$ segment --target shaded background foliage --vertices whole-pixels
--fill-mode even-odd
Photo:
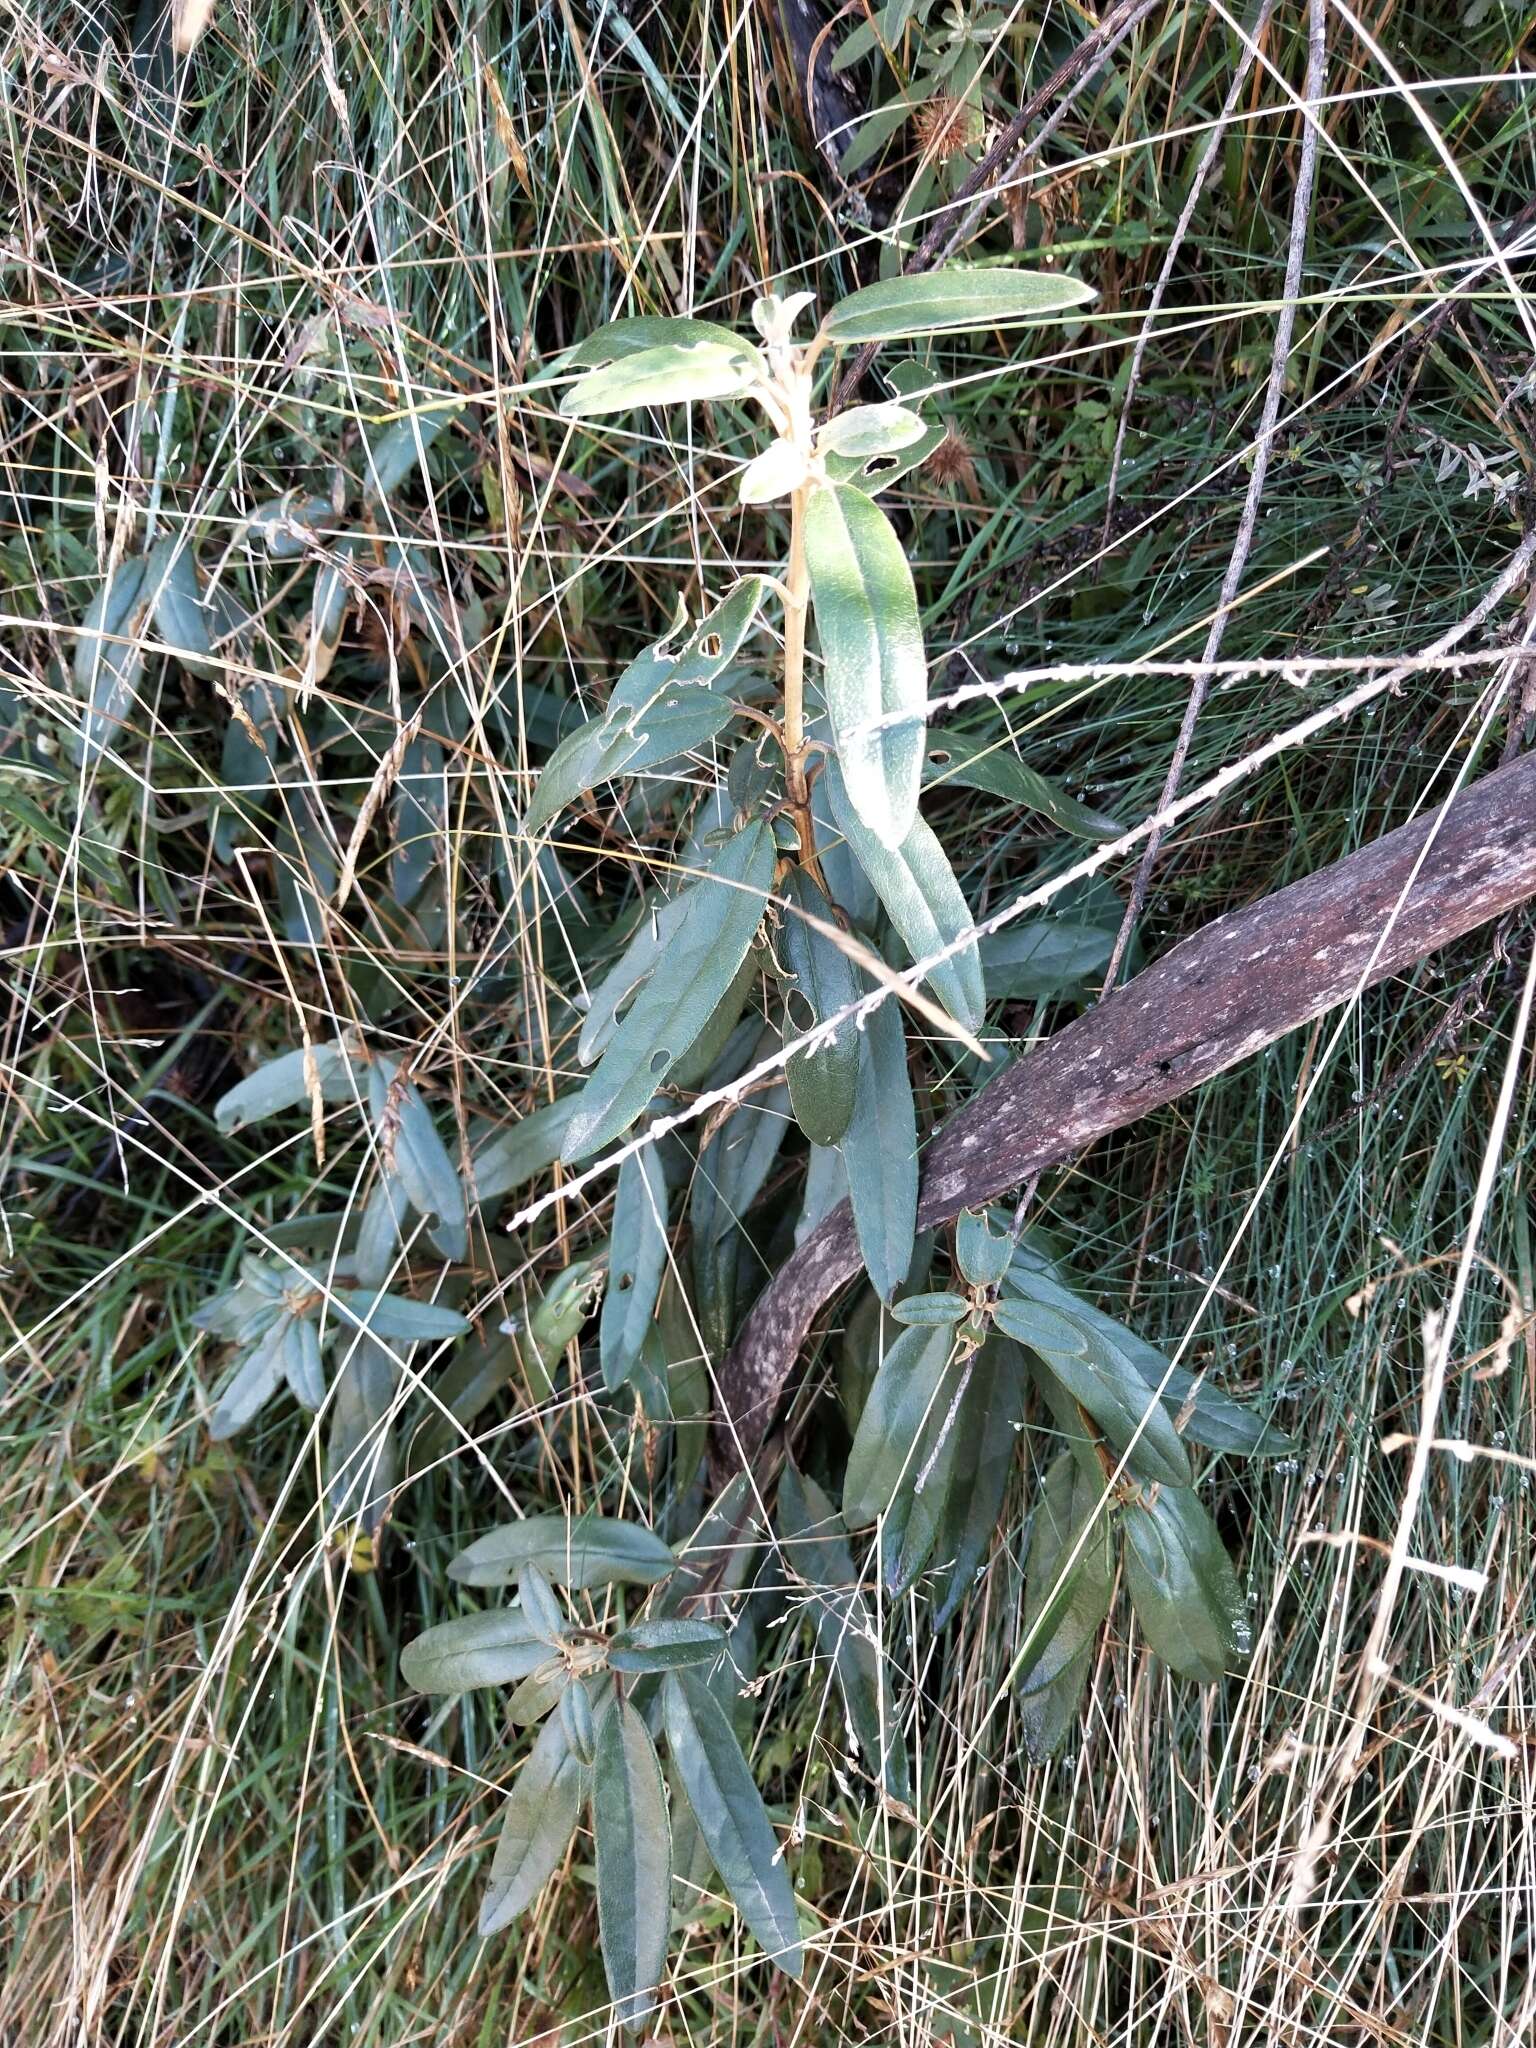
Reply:
[[[864,106],[920,101],[886,154],[838,177],[787,108],[792,74],[768,12],[661,7],[221,9],[185,64],[157,14],[42,6],[7,17],[1,821],[10,1006],[5,1047],[7,1648],[4,2026],[45,2013],[60,2040],[601,2039],[607,2011],[583,1857],[515,1941],[474,1936],[496,1799],[516,1765],[493,1697],[405,1705],[399,1645],[457,1607],[444,1567],[506,1504],[585,1507],[620,1467],[638,1518],[667,1512],[649,1426],[516,1375],[469,1454],[414,1470],[374,1561],[325,1540],[318,1440],[284,1403],[232,1447],[205,1432],[221,1365],[190,1319],[248,1250],[367,1200],[372,1155],[347,1124],[318,1158],[301,1121],[220,1137],[209,1104],[257,1059],[364,1017],[420,1080],[444,1132],[519,1118],[570,1073],[581,946],[638,906],[677,792],[645,779],[585,812],[536,882],[517,827],[543,750],[727,560],[773,559],[760,516],[731,505],[732,424],[581,435],[519,393],[530,371],[618,308],[740,318],[763,282],[835,296],[878,270],[877,234],[929,152],[939,193],[1085,34],[1081,11],[1058,4],[968,14],[962,72],[948,13],[885,9],[892,55],[846,73]],[[817,1928],[802,1989],[747,1968],[734,1915],[707,1894],[683,1915],[664,2024],[680,2039],[1516,2041],[1529,2027],[1530,1769],[1389,1686],[1308,1911],[1286,1910],[1295,1852],[1335,1753],[1402,1482],[1381,1437],[1415,1422],[1426,1314],[1441,1306],[1479,1165],[1527,931],[1482,936],[1363,999],[1337,1047],[1309,1032],[1055,1175],[1038,1202],[1105,1309],[1193,1353],[1298,1436],[1296,1460],[1202,1474],[1254,1610],[1251,1666],[1208,1693],[1167,1678],[1116,1607],[1096,1657],[1080,1739],[1057,1765],[1030,1768],[1005,1677],[1019,1643],[1022,1477],[977,1594],[937,1638],[905,1603],[883,1617],[922,1827],[878,1806],[849,1772],[840,1708],[792,1605],[765,1638],[753,1759]],[[1110,507],[1112,455],[1143,312],[1242,46],[1224,8],[1153,7],[981,226],[977,249],[1060,261],[1100,290],[1094,321],[1066,345],[946,355],[945,444],[899,494],[938,690],[1070,662],[1196,655],[1230,554],[1272,340],[1301,135],[1302,9],[1276,7],[1151,335]],[[1503,276],[1469,269],[1526,233],[1531,149],[1523,14],[1501,5],[1328,14],[1327,101],[1296,345],[1230,659],[1405,653],[1459,617],[1513,549],[1528,510],[1530,345]],[[1477,671],[1431,672],[1200,817],[1163,857],[1141,941],[1150,948],[1361,844],[1495,759],[1523,711],[1485,724]],[[1485,1458],[1436,1462],[1415,1540],[1428,1563],[1486,1572],[1481,1595],[1421,1573],[1401,1599],[1391,1647],[1402,1680],[1523,1742],[1529,1719],[1529,1471]],[[183,536],[254,620],[202,676],[150,645],[118,765],[83,774],[71,755],[73,634],[111,560],[155,533]],[[1153,807],[1185,706],[1186,677],[1047,678],[956,714],[959,733],[1011,730],[1029,763],[1126,821]],[[1522,1093],[1442,1416],[1444,1435],[1529,1456],[1532,1373],[1528,1095]],[[953,783],[924,799],[979,911],[1002,903],[1061,848],[1047,820]],[[345,597],[313,747],[287,746],[278,789],[226,752],[234,694],[305,674],[317,582]],[[319,918],[402,718],[424,699],[453,801],[431,814],[424,910],[411,886],[419,820],[366,819],[347,915]],[[606,1204],[578,1197],[519,1237],[476,1223],[470,1255],[524,1311],[607,1235]],[[1252,673],[1219,681],[1196,737],[1192,779],[1286,723],[1330,685]],[[421,407],[450,422],[373,503],[366,546],[342,559],[390,422]],[[320,501],[286,560],[249,544],[250,513],[291,489]],[[796,1411],[835,1455],[837,1346],[813,1359]],[[950,1056],[932,1047],[919,1068],[929,1121],[956,1095]],[[1025,1042],[1062,1012],[1022,1000],[995,1021]]]

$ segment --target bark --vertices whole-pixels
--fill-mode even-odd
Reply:
[[[918,1226],[933,1228],[998,1196],[1254,1054],[1284,1035],[1536,895],[1536,754],[1527,754],[1426,816],[1308,878],[1213,922],[998,1076],[948,1121],[926,1150]],[[782,1268],[754,1306],[721,1372],[726,1425],[717,1431],[716,1470],[727,1474],[757,1450],[817,1312],[861,1267],[846,1202],[833,1211]]]

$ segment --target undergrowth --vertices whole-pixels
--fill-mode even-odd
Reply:
[[[6,12],[0,816],[6,949],[3,1482],[6,1586],[0,2038],[80,2043],[584,2042],[609,2034],[588,1837],[512,1935],[475,1932],[500,1800],[527,1748],[492,1694],[423,1702],[399,1675],[404,1644],[465,1607],[448,1561],[511,1510],[585,1511],[619,1469],[637,1522],[677,1515],[655,1415],[582,1399],[598,1325],[580,1317],[453,1441],[422,1455],[433,1412],[425,1357],[393,1394],[402,1455],[382,1521],[338,1509],[322,1423],[277,1400],[233,1442],[209,1438],[227,1360],[193,1318],[250,1253],[280,1255],[363,1215],[377,1160],[354,1120],[217,1126],[212,1104],[264,1059],[366,1023],[414,1076],[448,1138],[517,1124],[568,1086],[592,968],[670,871],[676,806],[726,764],[712,754],[602,790],[537,846],[520,826],[551,745],[729,564],[777,569],[765,516],[720,488],[753,447],[656,413],[591,434],[530,388],[560,353],[616,314],[697,312],[742,328],[761,290],[840,298],[891,261],[882,217],[918,171],[930,210],[1087,30],[1087,11],[1051,1],[966,15],[968,63],[933,85],[947,11],[890,9],[892,56],[844,74],[878,108],[924,77],[922,116],[842,187],[792,115],[793,76],[765,7],[286,7],[213,12],[185,60],[156,12],[44,4]],[[791,1568],[762,1612],[748,1748],[802,1907],[803,1978],[772,1976],[709,1877],[676,1903],[659,2039],[678,2042],[1433,2043],[1515,2048],[1532,2030],[1532,1440],[1536,1350],[1529,1089],[1517,1091],[1455,1338],[1432,1458],[1387,1636],[1390,1673],[1365,1695],[1361,1662],[1399,1520],[1427,1362],[1469,1232],[1531,940],[1518,916],[1421,964],[1046,1177],[1030,1210],[1097,1304],[1275,1421],[1296,1448],[1270,1463],[1197,1456],[1196,1479],[1239,1569],[1253,1654],[1212,1688],[1171,1676],[1116,1600],[1066,1750],[1032,1765],[1015,1690],[1032,1480],[1018,1468],[984,1572],[946,1629],[929,1628],[919,1588],[874,1603],[911,1767],[910,1801],[883,1801],[861,1768]],[[1151,7],[974,230],[968,254],[1069,270],[1100,295],[1081,326],[944,353],[938,449],[891,494],[921,601],[934,696],[976,691],[929,736],[993,741],[1125,826],[1156,808],[1239,520],[1270,361],[1302,141],[1308,9],[1170,5]],[[1357,680],[1362,657],[1411,656],[1466,613],[1512,554],[1530,511],[1530,141],[1527,18],[1498,2],[1432,10],[1332,6],[1298,321],[1251,555],[1185,777],[1189,788]],[[1368,842],[1495,766],[1531,702],[1519,662],[1432,667],[1188,818],[1156,864],[1137,959]],[[194,672],[150,634],[110,749],[78,748],[77,630],[110,567],[169,536],[251,614]],[[553,1156],[516,1196],[470,1216],[468,1268],[516,1321],[609,1235],[611,1176],[507,1232],[511,1209],[563,1187]],[[978,916],[1066,861],[1051,818],[939,774],[923,801]],[[805,1360],[785,1426],[801,1460],[840,1460],[857,1400],[840,1335],[850,1296]],[[1252,18],[1264,22],[1129,397],[1132,349]],[[397,740],[415,709],[459,802],[399,818]],[[271,785],[239,738],[306,691],[324,724]],[[992,1002],[988,1029],[1024,1050],[1092,1000],[1089,986]],[[958,1093],[964,1054],[930,1036],[917,1065],[925,1119]],[[419,912],[400,848],[416,847],[452,914]],[[1496,657],[1528,630],[1518,591],[1477,643]],[[397,1276],[426,1297],[441,1265],[418,1237]],[[281,551],[250,525],[287,492]]]

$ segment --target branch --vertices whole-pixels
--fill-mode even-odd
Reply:
[[[1527,754],[1423,818],[1244,910],[1216,920],[999,1075],[944,1126],[925,1152],[918,1225],[929,1230],[989,1201],[1199,1085],[1297,1028],[1536,895],[1536,754]],[[817,1312],[861,1266],[847,1202],[831,1212],[779,1272],[753,1308],[720,1374],[726,1421],[715,1446],[717,1467],[727,1472],[757,1450]]]

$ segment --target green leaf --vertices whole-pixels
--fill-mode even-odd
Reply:
[[[413,1689],[430,1694],[455,1694],[481,1687],[518,1683],[549,1659],[549,1648],[525,1612],[515,1608],[501,1608],[459,1617],[429,1629],[410,1642],[401,1653],[401,1676]]]
[[[1192,1489],[1164,1486],[1125,1508],[1121,1519],[1126,1538],[1124,1561],[1126,1587],[1150,1646],[1181,1674],[1205,1683],[1216,1682],[1232,1664],[1249,1654],[1251,1635],[1241,1588],[1213,1521]]]
[[[779,1083],[733,1108],[700,1154],[690,1191],[691,1255],[700,1333],[711,1355],[724,1351],[733,1323],[739,1248],[743,1237],[743,1221],[771,1172],[789,1126],[789,1093],[784,1083]]]
[[[847,1171],[853,1216],[860,1253],[877,1295],[888,1302],[908,1275],[915,1238],[919,1179],[916,1116],[907,1064],[905,1036],[897,1002],[889,997],[866,1018],[858,1039],[860,1061],[854,1113],[840,1147]]]
[[[745,505],[759,505],[775,501],[789,495],[804,483],[808,474],[807,459],[802,449],[790,441],[776,440],[746,465],[741,474],[738,487],[738,501]]]
[[[161,561],[157,582],[152,587],[147,575],[145,587],[153,596],[155,634],[190,673],[205,678],[217,674],[217,665],[209,660],[214,635],[210,613],[204,599],[202,581],[194,554],[182,543]]]
[[[325,1399],[325,1382],[316,1324],[307,1316],[290,1318],[285,1331],[282,1353],[283,1372],[290,1388],[302,1406],[312,1413],[318,1411]]]
[[[1117,820],[1074,799],[1060,786],[1019,759],[1010,736],[994,742],[953,728],[931,734],[924,754],[923,788],[953,785],[977,789],[1019,807],[1042,815],[1069,835],[1102,844],[1122,836],[1124,829]]]
[[[1011,1263],[1006,1284],[1017,1295],[1064,1309],[1093,1333],[1102,1349],[1110,1350],[1155,1393],[1172,1416],[1183,1416],[1181,1434],[1188,1440],[1211,1449],[1248,1455],[1288,1455],[1297,1447],[1286,1433],[1251,1413],[1211,1383],[1183,1367],[1175,1367],[1156,1347],[1094,1306],[1036,1258],[1027,1245],[1020,1247]]]
[[[464,1334],[472,1327],[462,1314],[443,1305],[419,1301],[391,1293],[348,1290],[337,1290],[333,1298],[344,1305],[374,1336],[407,1342],[440,1341]]]
[[[326,1499],[331,1513],[338,1518],[357,1518],[368,1535],[378,1531],[394,1485],[396,1466],[394,1438],[388,1419],[395,1403],[399,1369],[387,1349],[365,1336],[349,1345],[333,1386],[326,1460]]]
[[[774,1832],[729,1720],[705,1682],[693,1671],[670,1672],[663,1680],[663,1714],[670,1754],[712,1860],[748,1926],[766,1954],[788,1975],[799,1977],[803,1961],[795,1899]]]
[[[441,745],[429,736],[419,735],[406,746],[401,762],[392,809],[391,828],[393,843],[390,859],[390,880],[395,900],[408,906],[420,892],[436,862],[446,829],[445,758]]]
[[[590,1764],[595,1754],[595,1732],[596,1724],[592,1701],[591,1686],[603,1682],[599,1673],[596,1678],[575,1682],[562,1693],[559,1705],[560,1719],[564,1727],[570,1751],[581,1763]]]
[[[561,396],[559,411],[566,418],[590,418],[623,413],[642,407],[736,397],[746,392],[761,372],[753,350],[733,337],[729,343],[710,340],[667,342],[643,349],[581,376]]]
[[[765,576],[744,576],[673,649],[670,635],[632,661],[614,685],[604,712],[561,740],[543,769],[524,823],[527,831],[538,831],[579,796],[605,782],[661,765],[706,743],[736,716],[733,702],[712,688],[735,660],[757,620],[770,585]]]
[[[554,1716],[546,1724],[521,1767],[505,1807],[502,1828],[480,1912],[478,1930],[482,1937],[498,1932],[526,1910],[562,1862],[576,1828],[587,1776],[571,1747],[561,1716]]]
[[[563,1658],[549,1658],[546,1652],[546,1660],[518,1685],[506,1704],[507,1719],[514,1726],[523,1727],[535,1725],[546,1718],[558,1705],[571,1680],[571,1674]]]
[[[888,1511],[903,1480],[909,1483],[917,1477],[916,1446],[930,1413],[938,1413],[945,1398],[941,1390],[955,1345],[951,1326],[905,1329],[891,1347],[879,1369],[857,1426],[844,1477],[843,1515],[850,1528],[868,1526]]]
[[[449,1577],[470,1586],[497,1586],[512,1583],[530,1563],[536,1565],[553,1584],[581,1590],[613,1584],[651,1585],[665,1578],[675,1567],[673,1551],[652,1531],[639,1524],[593,1516],[570,1520],[560,1514],[544,1514],[502,1526],[473,1543],[449,1564]]]
[[[918,412],[894,403],[877,403],[854,407],[837,414],[822,427],[817,438],[817,451],[862,462],[868,458],[898,452],[922,438],[929,428]]]
[[[671,1839],[661,1768],[644,1722],[628,1700],[615,1701],[598,1725],[592,1789],[600,1941],[607,1980],[622,2025],[635,2030],[652,2011],[666,1959],[670,1919]]]
[[[932,830],[920,816],[915,817],[900,847],[892,850],[867,828],[852,806],[836,766],[829,764],[824,776],[832,815],[904,942],[914,963],[932,956],[973,929],[973,919],[948,860]],[[985,991],[979,954],[974,941],[926,973],[928,985],[947,1012],[973,1033],[980,1029],[984,1017]]]
[[[527,1113],[508,1126],[483,1136],[471,1146],[471,1161],[476,1197],[483,1204],[495,1201],[537,1177],[559,1158],[564,1135],[580,1096],[574,1092]]]
[[[893,1303],[890,1312],[896,1322],[913,1327],[931,1328],[942,1327],[951,1328],[964,1319],[969,1312],[970,1305],[964,1297],[948,1290],[910,1295]]]
[[[413,1082],[403,1074],[397,1061],[380,1055],[369,1070],[369,1100],[375,1128],[385,1160],[391,1165],[413,1207],[425,1216],[437,1218],[444,1229],[463,1240],[463,1248],[451,1254],[462,1258],[467,1250],[467,1217],[461,1182],[429,1110]]]
[[[248,519],[245,530],[247,540],[261,542],[274,560],[296,559],[304,553],[307,542],[304,530],[312,531],[334,523],[338,517],[329,494],[307,493],[296,487],[258,506]]]
[[[1172,1418],[1138,1374],[1129,1369],[1117,1349],[1101,1343],[1092,1327],[1073,1315],[1041,1303],[1002,1300],[994,1311],[998,1327],[1043,1358],[1050,1372],[1084,1408],[1117,1451],[1135,1443],[1128,1456],[1131,1470],[1147,1480],[1181,1485],[1189,1483],[1189,1456]]]
[[[1026,1560],[1023,1617],[1025,1649],[1034,1648],[1018,1682],[1021,1718],[1029,1760],[1041,1762],[1060,1749],[1077,1716],[1097,1634],[1109,1610],[1113,1576],[1113,1554],[1108,1517],[1102,1510],[1102,1488],[1081,1471],[1070,1453],[1062,1453],[1049,1468],[1034,1511]],[[1075,1566],[1065,1569],[1089,1521],[1094,1524]]]
[[[827,484],[810,492],[805,516],[805,551],[824,666],[823,687],[848,800],[864,825],[885,847],[900,847],[914,824],[921,780],[928,671],[914,585],[904,551],[889,521],[870,497],[850,484]],[[889,714],[905,714],[899,723],[870,730],[873,722]]]
[[[749,355],[756,351],[727,325],[690,316],[628,316],[606,323],[573,347],[562,359],[561,368],[566,371],[622,361],[660,346],[684,346],[705,341]]]
[[[622,1161],[614,1200],[608,1284],[602,1307],[599,1336],[600,1361],[605,1385],[612,1391],[624,1383],[637,1358],[653,1318],[667,1260],[668,1192],[661,1154],[650,1145]]]
[[[75,685],[86,702],[74,750],[76,761],[89,764],[118,736],[144,662],[142,641],[157,582],[173,543],[161,542],[146,557],[125,559],[111,572],[86,611],[77,637],[73,668]]]
[[[303,1047],[265,1062],[220,1097],[212,1110],[220,1134],[231,1135],[254,1121],[295,1108],[307,1108],[309,1099],[308,1065],[311,1059],[322,1100],[333,1104],[355,1099],[361,1069],[354,1065],[345,1042],[337,1040],[311,1048],[307,1055]]]
[[[578,1109],[567,1128],[562,1154],[567,1161],[578,1159],[623,1135],[703,1030],[741,968],[761,922],[775,864],[772,834],[760,819],[733,836],[718,852],[708,872],[685,892],[687,907],[677,926],[663,974],[653,974],[636,997],[583,1090]]]
[[[519,1603],[531,1622],[552,1645],[558,1643],[566,1627],[566,1618],[563,1608],[548,1579],[536,1565],[529,1563],[518,1578]]]
[[[779,1480],[778,1529],[787,1565],[818,1593],[810,1604],[819,1650],[834,1666],[856,1742],[890,1798],[909,1805],[912,1797],[906,1748],[886,1660],[864,1596],[843,1521],[820,1488],[788,1462]]]
[[[956,266],[941,271],[888,279],[855,292],[835,305],[824,319],[822,332],[836,345],[864,344],[943,333],[1012,326],[1068,313],[1095,298],[1093,289],[1068,276],[1009,268]]]
[[[994,1230],[987,1214],[968,1210],[961,1213],[956,1222],[956,1260],[962,1274],[971,1285],[984,1288],[997,1287],[1007,1273],[1014,1251],[1013,1235],[1006,1230]]]
[[[832,907],[805,869],[795,865],[786,875],[781,889],[785,902],[780,944],[787,972],[786,1007],[789,1034],[797,1036],[844,1014],[862,995],[858,972],[848,954],[822,926],[836,930]],[[851,1019],[810,1048],[789,1058],[785,1073],[796,1120],[815,1146],[833,1146],[841,1140],[853,1116],[859,1068],[859,1033]]]
[[[286,1339],[292,1318],[280,1315],[237,1360],[235,1368],[225,1385],[209,1421],[209,1435],[215,1441],[225,1440],[246,1427],[276,1390],[283,1377]]]
[[[932,1617],[935,1632],[945,1626],[959,1608],[1000,1531],[999,1527],[1025,1406],[1026,1392],[1024,1363],[1016,1345],[993,1330],[976,1355],[966,1402],[967,1459],[964,1486],[952,1491],[934,1548],[940,1561],[949,1560],[944,1589]]]
[[[348,567],[360,543],[351,537],[334,542],[317,572],[311,600],[310,636],[306,654],[303,680],[307,687],[322,683],[328,675],[338,649],[351,596]]]
[[[609,1639],[608,1662],[612,1669],[635,1673],[657,1673],[699,1664],[713,1663],[725,1651],[726,1639],[720,1628],[705,1620],[680,1617],[637,1622]]]
[[[377,510],[408,477],[443,431],[459,416],[459,408],[447,407],[406,417],[381,429],[364,429],[365,465],[364,505]]]
[[[1112,953],[1116,933],[1107,927],[1076,926],[1054,920],[1036,920],[1013,925],[985,937],[980,944],[981,967],[988,997],[994,1000],[1036,1001],[1052,998],[1079,988],[1104,972]]]

